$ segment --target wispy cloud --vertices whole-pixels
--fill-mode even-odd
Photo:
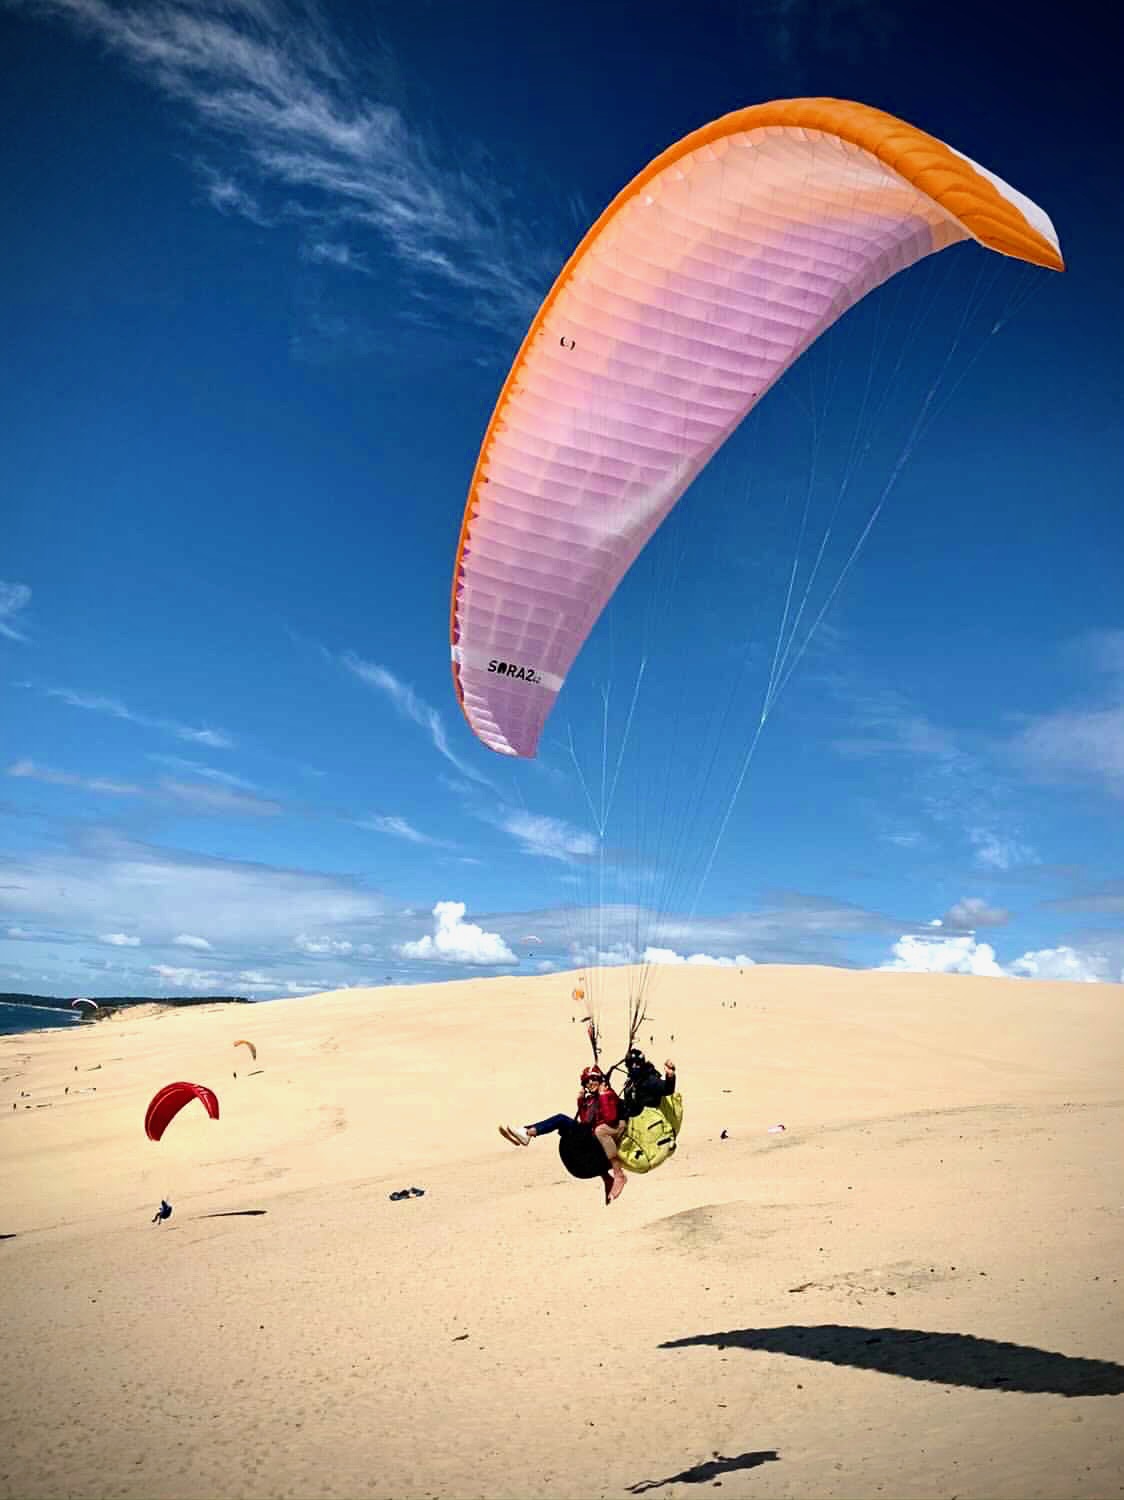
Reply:
[[[386,696],[401,716],[417,724],[427,732],[435,749],[460,772],[479,784],[490,785],[487,779],[470,765],[460,760],[451,749],[444,723],[439,712],[416,694],[413,688],[399,679],[387,669],[378,664],[366,661],[350,650],[338,658],[346,668],[362,681]]]
[[[187,934],[179,934],[173,940],[173,945],[185,947],[199,951],[209,951],[212,946],[206,939],[200,936]]]
[[[1008,755],[1000,767],[991,747],[974,745],[967,737],[933,722],[900,693],[870,688],[853,674],[839,673],[828,682],[847,709],[852,731],[832,742],[838,752],[850,758],[879,758],[901,765],[908,782],[911,822],[904,824],[881,804],[873,809],[874,818],[885,830],[883,837],[903,848],[920,848],[929,843],[922,829],[912,825],[912,818],[920,815],[933,832],[940,830],[972,848],[974,862],[981,870],[1004,872],[1039,862],[1039,855],[1023,834],[1017,814],[1016,786],[1011,783]]]
[[[146,790],[139,785],[95,777],[87,777],[41,765],[29,759],[24,759],[14,763],[7,768],[7,774],[16,778],[34,780],[42,783],[78,788],[116,796],[146,796]]]
[[[470,295],[473,317],[511,333],[525,322],[541,295],[549,266],[557,263],[519,223],[510,191],[482,166],[477,152],[473,169],[452,158],[394,104],[365,92],[390,59],[362,56],[334,35],[317,7],[274,0],[229,0],[219,5],[196,0],[147,0],[143,6],[103,0],[21,0],[31,12],[60,18],[95,38],[238,154],[233,170],[204,169],[207,194],[219,210],[243,214],[259,225],[282,219],[308,224],[310,245],[339,245],[338,226],[372,234],[398,262],[408,284],[422,290],[435,284]]]
[[[198,994],[257,996],[262,999],[313,993],[332,988],[331,982],[286,980],[255,970],[211,970],[162,964],[150,965],[148,972],[156,977],[164,991],[181,992],[185,991]]]
[[[480,925],[464,922],[467,907],[464,902],[438,901],[433,909],[435,924],[433,934],[398,945],[396,951],[406,959],[435,961],[443,963],[491,967],[516,964],[520,961],[498,933],[486,932]]]
[[[1111,880],[1085,891],[1067,897],[1051,900],[1044,903],[1049,909],[1068,912],[1085,912],[1090,914],[1124,916],[1124,880]]]
[[[8,857],[3,861],[4,905],[11,920],[69,934],[141,931],[152,944],[173,942],[178,936],[206,933],[210,942],[224,947],[261,948],[276,944],[291,952],[291,934],[311,930],[350,940],[356,929],[367,929],[385,910],[381,898],[357,880],[329,874],[219,858],[128,839],[110,830],[82,827],[72,832],[72,847]]]
[[[16,625],[17,618],[30,602],[32,591],[28,585],[0,580],[0,636],[16,641],[25,642],[28,638]]]
[[[171,802],[209,815],[252,816],[278,816],[283,810],[279,803],[221,785],[199,784],[164,778],[154,787],[96,777],[89,777],[45,766],[25,758],[7,767],[7,774],[15,778],[26,779],[114,796],[138,797],[159,802]]]
[[[156,753],[151,753],[147,758],[155,763],[162,765],[174,770],[248,792],[256,792],[260,789],[252,782],[229,772],[178,756]]]
[[[208,200],[220,213],[234,214],[247,219],[260,227],[267,228],[272,227],[276,221],[265,213],[255,197],[229,175],[214,168],[208,163],[201,161],[197,164]]]
[[[318,240],[306,244],[302,250],[303,257],[310,262],[332,265],[366,275],[372,274],[362,255],[345,243],[327,240]]]
[[[594,835],[554,817],[521,810],[507,809],[486,817],[486,821],[490,821],[517,840],[523,852],[535,856],[571,863],[588,860],[597,853],[597,841]]]
[[[1063,711],[1038,718],[1021,731],[1015,742],[1016,753],[1036,777],[1049,781],[1076,778],[1091,780],[1115,797],[1124,800],[1124,707],[1124,702],[1118,706]]]
[[[148,728],[171,734],[180,739],[215,749],[232,749],[236,745],[233,737],[224,731],[190,726],[173,720],[147,715],[133,710],[118,699],[102,695],[82,693],[66,688],[43,688],[46,696],[57,699],[73,707],[110,716]]]
[[[1038,862],[1038,856],[1032,847],[1016,838],[1000,834],[993,827],[972,827],[967,830],[969,840],[974,849],[976,862],[981,868],[1003,872]]]
[[[956,759],[960,753],[954,736],[914,709],[901,695],[885,691],[877,693],[868,691],[863,695],[851,693],[850,706],[857,732],[835,739],[834,746],[841,754],[861,758],[889,755],[909,755],[942,759]]]
[[[992,927],[1005,925],[1009,921],[1010,915],[1008,909],[992,906],[983,899],[975,897],[966,897],[955,903],[945,914],[941,921],[941,925],[954,928],[971,929],[988,926]]]
[[[119,932],[99,935],[98,941],[103,944],[116,947],[138,947],[142,944],[140,937]]]
[[[406,819],[396,816],[371,816],[357,821],[357,826],[361,828],[395,837],[414,844],[438,847],[449,847],[443,841],[422,833],[411,825]]]
[[[160,783],[161,789],[177,801],[197,811],[218,815],[269,817],[280,815],[283,810],[280,803],[222,786],[202,785],[163,779]]]
[[[293,939],[293,946],[301,952],[311,955],[324,955],[349,956],[355,949],[355,945],[349,940],[326,937],[314,938],[302,933]]]
[[[1037,781],[1046,783],[1081,780],[1099,787],[1115,798],[1124,799],[1124,630],[1095,630],[1069,642],[1063,653],[1071,672],[1071,683],[1086,682],[1085,701],[1045,714],[1030,717],[1016,733],[1009,747],[1021,768]]]
[[[791,891],[775,891],[761,910],[689,917],[666,914],[640,904],[607,902],[599,907],[565,906],[488,916],[486,925],[499,931],[514,950],[520,947],[519,936],[533,930],[551,952],[566,952],[574,966],[595,962],[616,963],[708,961],[744,967],[748,963],[850,963],[842,942],[852,937],[881,936],[888,941],[913,923],[910,919],[823,897]]]

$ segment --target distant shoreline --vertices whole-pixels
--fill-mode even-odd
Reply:
[[[218,995],[212,996],[173,997],[163,996],[115,996],[95,999],[99,1012],[108,1013],[114,1010],[141,1005],[177,1008],[220,1003],[247,1004],[255,1003],[247,997]],[[0,993],[0,1005],[29,1007],[73,1013],[71,997],[58,997],[13,993]]]

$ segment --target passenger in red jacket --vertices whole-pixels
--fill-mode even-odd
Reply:
[[[522,1128],[499,1126],[500,1133],[513,1145],[528,1146],[535,1137],[558,1131],[561,1137],[560,1155],[568,1169],[576,1176],[599,1175],[604,1183],[606,1205],[615,1200],[623,1190],[627,1179],[619,1161],[617,1144],[625,1129],[619,1097],[608,1083],[598,1065],[584,1068],[581,1075],[582,1092],[577,1101],[577,1110],[573,1117],[558,1114]]]

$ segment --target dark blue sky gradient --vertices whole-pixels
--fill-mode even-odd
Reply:
[[[15,638],[3,638],[7,819],[1,827],[24,894],[0,911],[0,981],[87,991],[266,973],[260,994],[292,984],[469,972],[403,958],[402,944],[432,930],[433,903],[451,899],[509,942],[529,918],[590,899],[590,861],[556,846],[587,818],[566,745],[567,722],[595,761],[602,686],[626,704],[654,601],[661,638],[628,751],[612,848],[620,900],[638,898],[643,867],[690,930],[654,945],[720,956],[882,963],[896,940],[972,897],[1007,916],[965,943],[993,942],[1001,963],[1064,945],[1108,979],[1124,972],[1119,824],[1124,784],[1122,552],[1119,24],[1108,7],[1065,7],[1040,20],[1014,7],[760,4],[322,6],[315,27],[296,9],[288,35],[330,38],[348,78],[334,98],[395,112],[405,164],[473,208],[473,240],[445,272],[427,269],[325,196],[256,167],[237,131],[213,129],[193,101],[121,49],[68,6],[0,5],[0,153],[10,229],[0,239],[4,544],[0,578],[32,589]],[[767,401],[687,497],[590,641],[551,723],[541,767],[500,765],[464,727],[448,681],[447,615],[453,549],[475,453],[502,380],[536,302],[594,216],[656,153],[718,114],[766,99],[817,94],[858,99],[898,114],[984,164],[1045,208],[1059,231],[1067,273],[1026,271],[965,245],[907,274],[850,316]],[[983,299],[939,396],[947,404],[913,457],[769,726],[704,888],[696,883],[754,723],[791,543],[791,505],[808,469],[807,403],[825,426],[818,515],[832,503],[875,328],[904,367],[875,366],[888,402],[831,558],[837,570],[901,448],[967,297]],[[297,946],[300,903],[286,933],[257,918],[262,891],[246,896],[245,921],[184,958],[155,901],[89,895],[99,858],[116,868],[142,845],[165,872],[196,859],[299,873],[323,914],[339,889],[362,892],[359,913],[320,918],[331,959]],[[245,782],[275,810],[215,805],[160,785],[166,776],[206,788]],[[726,721],[707,807],[690,803],[702,744]],[[381,666],[414,700],[358,681],[346,653]],[[495,286],[467,285],[476,244],[498,246]],[[239,183],[256,205],[252,218],[215,199],[218,179]],[[559,917],[551,962],[567,967],[575,919]],[[132,717],[68,702],[57,691],[124,703]],[[351,269],[314,258],[326,237],[356,258]],[[230,746],[184,737],[184,726],[222,731]],[[516,830],[519,817],[546,819],[538,844]],[[60,871],[88,896],[60,903]],[[207,879],[188,908],[205,927]],[[1007,325],[988,332],[1012,298],[1023,302]],[[430,843],[385,830],[396,818]]]

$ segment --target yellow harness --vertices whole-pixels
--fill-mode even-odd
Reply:
[[[684,1110],[681,1093],[676,1093],[663,1099],[659,1107],[648,1107],[627,1122],[627,1128],[618,1145],[620,1163],[627,1171],[641,1173],[653,1170],[670,1157],[676,1150],[678,1134],[681,1130]]]

